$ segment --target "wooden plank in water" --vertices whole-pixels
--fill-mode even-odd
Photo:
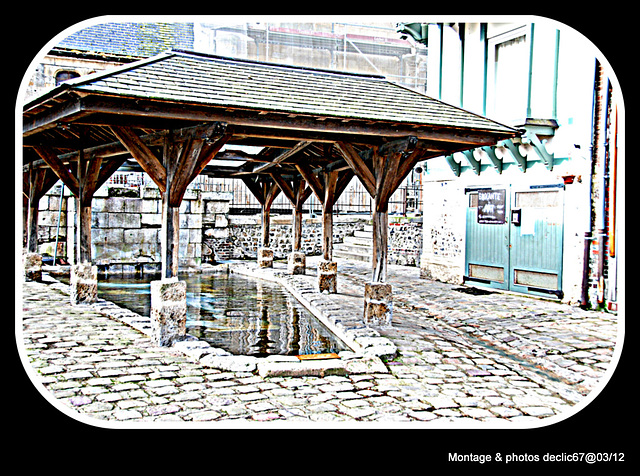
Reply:
[[[335,353],[322,353],[320,354],[308,354],[298,355],[299,360],[303,361],[308,360],[318,360],[335,359],[339,359],[340,357]]]

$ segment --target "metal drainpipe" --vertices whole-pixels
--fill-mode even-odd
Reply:
[[[483,115],[486,116],[487,114],[487,99],[488,67],[488,52],[487,23],[481,23],[480,38],[483,43],[483,102],[482,100],[483,108]]]
[[[440,42],[439,49],[440,47],[439,58],[439,94],[438,99],[442,100],[442,80],[443,76],[442,72],[443,62],[443,56],[444,50],[443,46],[444,38],[444,23],[439,23],[440,33]]]
[[[608,204],[608,189],[609,176],[607,168],[609,156],[609,128],[608,126],[610,118],[609,107],[610,95],[609,97],[610,84],[608,80],[605,84],[604,103],[602,108],[604,119],[603,125],[604,143],[604,150],[602,151],[601,182],[601,205],[598,235],[599,254],[598,259],[598,304],[604,304],[605,288],[606,285],[604,275],[606,255],[606,242],[607,236],[606,224],[607,220],[606,211]]]
[[[534,33],[535,27],[534,23],[531,23],[530,34],[530,44],[529,61],[528,82],[527,105],[527,118],[533,117],[532,116],[531,102],[532,90],[533,61],[534,49]]]
[[[583,265],[583,276],[581,288],[581,307],[587,308],[589,301],[588,291],[589,287],[589,266],[590,250],[591,242],[593,239],[590,231],[584,233],[584,242]]]
[[[585,233],[582,286],[581,306],[586,308],[589,304],[589,296],[588,294],[590,277],[589,268],[591,243],[593,239],[592,232],[595,222],[593,196],[595,164],[597,154],[598,132],[597,127],[600,120],[600,101],[599,90],[601,85],[600,76],[600,63],[596,59],[594,79],[594,85],[592,105],[592,124],[591,129],[592,139],[590,156],[591,162],[591,166],[589,184],[589,197],[588,201],[589,207],[589,231]]]
[[[560,42],[560,30],[556,30],[555,50],[554,67],[554,74],[553,89],[552,118],[557,120],[557,94],[558,84],[559,64]]]
[[[464,84],[465,62],[465,39],[466,33],[465,31],[466,27],[466,23],[460,23],[458,29],[459,27],[459,35],[461,48],[460,65],[460,108],[464,107]]]

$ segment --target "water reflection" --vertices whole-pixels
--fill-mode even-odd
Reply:
[[[179,278],[187,282],[187,332],[233,354],[263,356],[274,354],[289,355],[335,352],[348,348],[310,314],[299,302],[277,284],[247,278],[232,274],[211,275],[186,275]],[[150,306],[150,278],[142,279],[129,276],[111,276],[99,282],[98,290],[100,296],[148,317]]]

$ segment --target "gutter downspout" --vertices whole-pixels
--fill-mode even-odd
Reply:
[[[556,30],[555,51],[554,71],[553,90],[552,118],[557,120],[557,97],[558,81],[559,63],[560,41],[560,30]]]
[[[465,31],[466,27],[466,23],[460,23],[458,29],[459,27],[459,35],[461,47],[460,62],[460,108],[464,107],[464,101],[463,103],[464,95],[464,85],[465,63],[465,37],[466,33]]]
[[[439,89],[439,93],[438,99],[442,101],[442,81],[443,73],[442,75],[443,59],[443,54],[444,50],[443,46],[444,38],[444,23],[440,23],[439,26],[440,30],[439,61],[439,83],[438,85]]]
[[[601,175],[601,187],[600,218],[598,221],[598,243],[599,247],[598,258],[598,304],[602,305],[605,300],[605,289],[606,285],[605,280],[606,242],[608,238],[607,227],[607,218],[606,213],[609,203],[609,197],[607,190],[609,183],[608,165],[609,161],[609,147],[610,135],[609,131],[610,115],[610,102],[611,98],[610,94],[611,88],[610,82],[607,80],[604,93],[603,116],[604,116],[603,127],[604,141],[602,154]]]
[[[530,40],[529,62],[528,81],[527,104],[527,110],[526,114],[528,118],[532,117],[531,101],[532,91],[533,60],[534,48],[534,36],[535,26],[532,22],[530,30],[530,35],[529,42]]]
[[[589,230],[585,232],[584,243],[583,272],[581,294],[581,307],[585,308],[589,308],[590,254],[591,246],[593,238],[592,233],[595,223],[594,203],[593,198],[594,176],[599,138],[598,129],[597,130],[601,115],[601,109],[599,92],[601,85],[600,76],[601,66],[597,58],[595,64],[594,85],[592,106],[591,145],[591,161],[589,185],[589,196],[588,200],[589,208]]]
[[[488,74],[488,50],[487,27],[487,23],[481,23],[480,28],[480,39],[483,43],[483,64],[484,68],[483,73],[483,99],[482,103],[483,107],[483,116],[487,116],[487,96]]]

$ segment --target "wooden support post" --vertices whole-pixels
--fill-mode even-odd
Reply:
[[[37,225],[38,217],[39,199],[37,192],[37,186],[39,171],[33,169],[30,173],[30,185],[28,203],[27,232],[27,250],[32,253],[37,253],[38,248],[37,245]]]
[[[167,134],[163,150],[163,164],[165,172],[165,179],[164,190],[162,194],[161,250],[161,275],[163,279],[177,277],[179,269],[179,212],[180,200],[177,200],[177,207],[175,198],[172,193],[177,193],[172,186],[176,174],[178,163],[178,156],[177,145],[173,143],[171,134]]]
[[[58,178],[53,172],[47,169],[31,169],[26,174],[25,181],[28,188],[25,192],[28,196],[27,203],[27,220],[26,224],[27,240],[27,250],[32,253],[37,253],[38,249],[37,235],[38,227],[38,213],[39,201],[50,188],[54,185]]]
[[[312,193],[311,188],[307,186],[305,181],[297,178],[293,183],[294,200],[293,222],[294,239],[293,244],[293,251],[298,252],[302,250],[302,209],[304,204]]]
[[[38,194],[44,194],[55,182],[59,178],[69,189],[76,198],[76,232],[75,263],[71,270],[71,302],[74,304],[94,302],[97,297],[97,267],[92,264],[91,233],[92,211],[91,207],[92,199],[96,191],[118,168],[123,163],[124,159],[107,161],[103,167],[103,159],[92,155],[88,157],[82,149],[78,151],[78,158],[75,170],[64,164],[52,148],[45,146],[35,146],[34,149],[49,167],[53,173],[45,171],[43,177],[37,178],[30,190],[35,194],[31,199],[35,203]],[[82,130],[79,136],[83,136]]]
[[[136,135],[130,127],[118,126],[111,126],[112,132],[158,186],[163,198],[161,240],[162,278],[177,277],[179,266],[179,208],[185,192],[188,186],[228,140],[230,136],[226,131],[226,123],[215,122],[179,130],[165,132],[163,148],[162,160]]]
[[[161,240],[161,272],[162,278],[171,278],[178,276],[179,266],[179,208],[170,206],[169,201],[163,194],[162,209]]]
[[[424,152],[415,136],[386,143],[381,146],[358,153],[352,145],[341,142],[335,143],[336,147],[374,200],[374,209],[372,214],[373,228],[373,259],[372,282],[365,284],[365,299],[364,320],[367,325],[390,325],[392,314],[392,290],[390,285],[386,283],[387,275],[388,229],[388,203],[391,196],[400,185],[414,166],[422,157]],[[363,157],[371,161],[370,166]]]
[[[276,183],[271,183],[266,181],[262,182],[264,201],[262,205],[262,227],[261,246],[258,250],[258,266],[262,268],[269,268],[273,267],[273,251],[270,247],[270,211],[274,200],[280,192],[280,189]]]
[[[45,193],[51,188],[58,178],[53,172],[47,169],[34,169],[30,168],[23,178],[23,184],[25,185],[27,216],[25,226],[27,234],[27,249],[23,256],[24,274],[25,280],[40,281],[42,274],[42,257],[38,252],[38,242],[37,238],[38,230],[38,209],[40,200]]]
[[[152,336],[157,345],[166,346],[184,337],[186,332],[186,282],[178,280],[179,264],[179,208],[187,188],[230,137],[226,132],[226,123],[210,123],[194,127],[166,132],[163,145],[162,161],[129,127],[111,126],[112,132],[158,186],[162,195],[161,256],[161,280],[152,282],[152,301],[150,314],[152,319]]]
[[[306,257],[302,249],[302,208],[304,203],[312,192],[310,187],[307,187],[305,180],[295,177],[291,185],[278,174],[272,173],[271,176],[291,203],[293,207],[292,218],[292,228],[293,234],[292,251],[289,256],[287,269],[290,274],[305,274],[306,270]]]
[[[335,193],[337,184],[338,172],[323,172],[325,184],[324,189],[324,198],[322,204],[322,241],[323,259],[327,261],[332,261],[333,255],[333,209],[336,197]]]
[[[372,216],[373,232],[373,271],[372,282],[386,282],[387,274],[388,235],[388,208],[379,202],[377,196],[374,200],[374,207]]]
[[[33,253],[37,252],[37,231],[38,209],[39,201],[42,197],[54,184],[59,178],[68,187],[75,196],[78,196],[79,190],[78,181],[68,167],[63,164],[55,153],[53,149],[45,146],[37,146],[33,148],[49,167],[49,169],[30,170],[28,181],[28,203],[29,209],[27,219],[27,245],[29,252]]]
[[[81,149],[78,153],[77,169],[78,193],[76,197],[76,215],[77,219],[76,230],[76,261],[71,270],[71,300],[72,304],[91,303],[97,299],[97,266],[92,265],[91,240],[91,229],[92,213],[91,202],[97,187],[102,159],[98,158],[88,159]]]
[[[83,151],[80,149],[77,165],[77,178],[79,185],[79,193],[76,199],[76,205],[77,223],[76,230],[77,234],[76,259],[76,264],[85,263],[89,263],[92,261],[91,250],[91,225],[92,213],[91,204],[93,196],[97,188],[98,180],[101,164],[101,158],[92,158],[92,160],[87,160]]]
[[[262,228],[261,241],[257,253],[258,267],[273,267],[273,250],[269,249],[270,243],[270,210],[273,202],[281,190],[276,181],[272,182],[270,177],[260,176],[255,180],[245,175],[242,179],[252,193],[261,204]]]
[[[323,237],[322,242],[323,258],[318,265],[318,289],[322,292],[337,292],[337,263],[333,261],[333,248],[332,244],[333,238],[333,206],[354,175],[353,171],[349,169],[322,172],[322,180],[314,174],[308,164],[300,163],[294,165],[323,206]]]
[[[337,293],[337,264],[333,259],[333,209],[336,198],[336,189],[338,177],[338,172],[323,172],[324,182],[324,194],[322,202],[322,245],[323,259],[319,262],[318,271],[318,288],[320,292]]]

